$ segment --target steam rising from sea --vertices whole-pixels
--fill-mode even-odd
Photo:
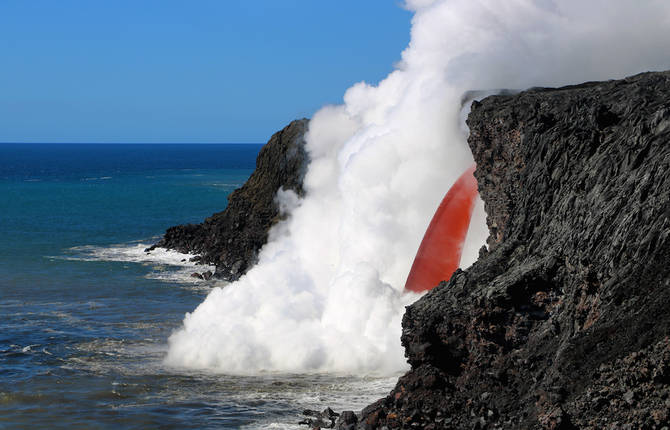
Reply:
[[[401,291],[426,226],[447,189],[472,162],[460,118],[460,100],[465,90],[560,85],[621,77],[643,71],[670,68],[670,3],[665,1],[559,0],[407,0],[407,7],[415,11],[410,42],[395,70],[376,86],[360,82],[346,91],[343,105],[324,107],[313,116],[306,142],[312,160],[305,181],[306,196],[302,201],[288,191],[277,195],[290,217],[272,231],[269,243],[261,250],[259,263],[237,282],[214,290],[169,339],[168,364],[232,373],[283,372],[343,372],[391,374],[406,367],[400,342],[400,322],[405,306],[418,297]],[[463,260],[464,267],[472,263],[487,234],[481,205],[475,214]]]

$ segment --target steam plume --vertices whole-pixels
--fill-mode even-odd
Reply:
[[[262,249],[259,264],[235,284],[215,289],[194,312],[186,316],[183,327],[169,338],[168,364],[236,373],[267,371],[296,372],[315,371],[389,373],[406,367],[399,339],[402,307],[417,298],[401,291],[426,226],[444,193],[472,160],[461,121],[460,100],[465,90],[549,86],[620,77],[646,70],[669,68],[670,55],[670,3],[665,1],[485,0],[407,0],[407,7],[414,11],[411,40],[395,70],[376,86],[360,83],[347,90],[342,106],[326,106],[313,116],[306,142],[312,160],[305,180],[306,196],[302,201],[287,191],[277,196],[290,213],[289,219],[273,230],[270,242]],[[464,254],[463,267],[470,264],[487,234],[482,207],[477,209]]]

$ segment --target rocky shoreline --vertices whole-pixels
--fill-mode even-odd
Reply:
[[[308,163],[308,156],[305,150],[304,136],[307,129],[308,119],[300,119],[292,122],[282,130],[274,134],[258,155],[254,172],[241,188],[235,190],[228,197],[228,203],[225,210],[214,214],[199,224],[189,224],[170,227],[161,240],[146,250],[148,252],[158,247],[175,250],[184,253],[197,254],[196,261],[216,266],[214,277],[228,281],[235,281],[256,263],[259,249],[266,243],[269,230],[281,217],[279,205],[276,200],[277,192],[281,189],[294,191],[299,197],[304,194],[302,184]],[[200,277],[208,278],[204,272]]]
[[[360,415],[310,412],[304,423],[313,427],[376,429],[411,428],[444,429],[669,429],[670,419],[670,197],[670,72],[644,73],[623,80],[589,83],[554,89],[537,88],[519,93],[492,96],[474,104],[468,119],[471,134],[468,140],[477,164],[476,176],[488,216],[488,247],[473,266],[454,275],[407,308],[403,321],[402,344],[411,367],[388,396],[365,408]],[[203,262],[216,264],[216,277],[234,281],[252,265],[268,231],[280,216],[274,195],[282,187],[302,195],[302,179],[308,161],[303,142],[308,120],[299,120],[275,135],[258,156],[257,170],[243,187],[230,195],[228,208],[200,224],[172,227],[156,246],[201,254]]]
[[[477,163],[476,175],[488,215],[489,249],[469,270],[459,272],[406,309],[402,339],[411,368],[388,396],[363,410],[360,428],[491,429],[667,429],[670,424],[670,258],[670,72],[642,74],[619,81],[597,82],[555,89],[535,89],[515,95],[493,96],[475,103],[467,122],[471,132],[469,143]]]

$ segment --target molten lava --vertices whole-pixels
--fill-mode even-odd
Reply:
[[[404,289],[415,292],[422,292],[433,288],[443,280],[448,280],[459,265],[463,246],[468,230],[477,194],[477,183],[473,173],[475,169],[474,165],[463,173],[446,194],[434,215],[422,240],[406,282]]]

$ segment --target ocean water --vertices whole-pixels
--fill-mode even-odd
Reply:
[[[0,144],[0,428],[226,428],[296,428],[303,408],[357,409],[386,394],[396,379],[325,374],[264,374],[244,377],[173,368],[163,365],[167,338],[180,325],[185,313],[193,310],[216,283],[194,279],[190,274],[208,269],[189,262],[190,256],[164,251],[142,252],[171,225],[199,221],[225,207],[227,195],[244,182],[253,170],[260,145],[174,145]]]

